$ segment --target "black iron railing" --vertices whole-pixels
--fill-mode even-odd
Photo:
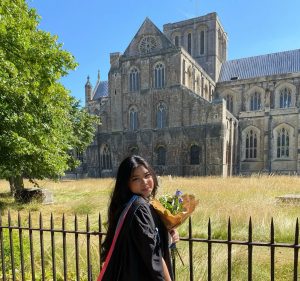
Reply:
[[[61,219],[61,228],[55,228],[53,214],[50,218],[49,227],[44,227],[44,221],[41,213],[39,216],[39,221],[37,226],[33,226],[31,213],[27,219],[27,226],[23,226],[20,214],[18,216],[16,225],[13,225],[10,213],[8,212],[6,223],[3,223],[3,219],[0,215],[0,256],[1,270],[0,277],[2,281],[13,280],[64,280],[68,281],[75,280],[95,280],[101,268],[100,255],[101,244],[104,233],[101,227],[101,219],[100,215],[96,226],[91,229],[89,215],[84,222],[85,226],[85,230],[79,230],[77,216],[74,217],[73,226],[73,230],[67,230],[65,216],[63,215]],[[223,244],[227,245],[227,276],[223,276],[223,280],[231,280],[233,267],[232,262],[232,245],[246,246],[247,252],[247,280],[252,280],[253,262],[253,247],[265,247],[270,250],[270,281],[275,280],[275,254],[277,248],[291,248],[293,252],[293,281],[299,281],[299,223],[296,219],[294,243],[290,244],[286,243],[275,243],[274,223],[272,219],[270,229],[270,242],[254,242],[252,236],[252,222],[250,217],[248,228],[248,239],[245,241],[232,240],[231,220],[228,220],[227,233],[227,239],[221,240],[212,238],[211,221],[208,222],[207,239],[193,237],[192,226],[192,220],[189,218],[189,228],[188,237],[181,237],[181,241],[188,243],[189,280],[193,281],[195,277],[194,267],[195,269],[193,248],[197,243],[207,244],[207,280],[211,281],[213,268],[212,249],[213,245],[219,244]],[[174,274],[176,271],[177,262],[174,257]]]

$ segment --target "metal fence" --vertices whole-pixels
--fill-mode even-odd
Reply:
[[[78,225],[79,219],[75,215],[73,223],[73,230],[66,230],[67,226],[66,219],[64,215],[58,220],[62,222],[60,228],[54,227],[54,217],[52,214],[49,221],[49,226],[45,228],[43,218],[40,213],[37,225],[33,225],[31,213],[26,219],[26,227],[22,223],[20,213],[14,225],[12,221],[9,211],[4,223],[3,216],[0,216],[0,248],[1,270],[0,276],[2,281],[11,280],[64,280],[68,281],[73,280],[95,280],[100,270],[101,265],[100,260],[100,248],[104,233],[101,228],[101,219],[100,214],[97,222],[97,226],[90,227],[90,220],[88,215],[83,222],[85,230],[79,230]],[[269,250],[270,262],[270,281],[275,280],[275,253],[277,248],[291,248],[293,253],[293,281],[299,281],[298,268],[299,270],[299,224],[297,219],[295,227],[295,235],[293,244],[275,242],[275,237],[274,224],[272,219],[270,226],[270,242],[254,242],[252,238],[252,223],[250,217],[248,228],[248,239],[245,241],[232,240],[231,220],[228,220],[227,233],[227,239],[221,240],[212,238],[211,221],[208,222],[207,238],[197,238],[193,237],[192,226],[192,221],[189,219],[188,237],[181,237],[181,241],[185,241],[188,245],[188,276],[186,280],[194,281],[195,277],[194,270],[196,264],[194,260],[195,255],[193,251],[194,247],[200,243],[205,246],[207,255],[206,272],[205,280],[212,280],[213,263],[212,254],[212,247],[218,244],[223,244],[227,249],[227,271],[227,276],[223,276],[222,280],[232,280],[232,272],[233,268],[232,259],[232,247],[235,245],[246,247],[247,251],[247,280],[253,280],[253,251],[254,247],[264,247]],[[174,257],[173,261],[174,265],[174,274],[176,271],[176,267],[180,266],[180,260]]]

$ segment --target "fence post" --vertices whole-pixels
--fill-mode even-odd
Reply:
[[[10,211],[8,211],[8,220],[9,234],[10,250],[11,269],[12,276],[12,280],[14,281],[16,280],[15,273],[15,269],[14,252],[14,246],[12,234],[11,222],[11,218]]]
[[[63,214],[62,221],[62,227],[63,243],[63,260],[64,276],[64,281],[67,281],[67,254],[66,243],[66,239],[65,222],[65,214]]]
[[[78,243],[79,238],[78,231],[78,223],[77,214],[75,214],[74,226],[75,234],[75,258],[76,276],[76,280],[79,281],[80,281],[80,274],[79,257],[79,247]]]
[[[55,240],[54,223],[53,215],[51,212],[50,222],[51,240],[51,246],[52,264],[52,275],[53,281],[56,281],[56,258],[55,253],[56,255],[55,248]]]
[[[1,259],[2,275],[2,281],[6,281],[6,268],[5,264],[4,249],[4,241],[3,237],[2,222],[2,216],[0,211],[0,245]]]
[[[34,261],[35,261],[34,255],[33,240],[33,232],[32,227],[31,212],[29,212],[28,222],[29,230],[29,235],[30,251],[31,267],[32,281],[35,281],[35,265]]]
[[[211,281],[212,275],[212,263],[211,265],[212,259],[212,253],[211,236],[211,221],[209,217],[208,226],[208,261],[207,259],[208,265],[208,281]]]
[[[271,281],[274,281],[275,279],[275,255],[274,238],[274,226],[273,217],[271,220],[271,225],[270,242],[271,258]]]
[[[295,247],[298,246],[299,246],[299,226],[298,217],[296,221],[295,234],[295,239],[294,256],[294,281],[297,281],[298,271],[298,260],[299,248]]]
[[[43,230],[43,221],[41,212],[40,211],[39,222],[40,239],[40,244],[41,262],[42,278],[43,281],[45,280],[45,268],[44,251],[44,247]]]
[[[87,213],[86,221],[86,225],[87,241],[87,267],[88,281],[91,281],[91,266],[90,249],[90,232],[89,234],[90,229],[89,216]]]
[[[24,261],[23,242],[23,237],[21,223],[21,216],[19,210],[18,213],[18,221],[19,239],[20,255],[20,259],[21,271],[22,281],[26,280],[25,279]]]
[[[252,236],[252,222],[251,215],[249,220],[248,235],[248,281],[251,281],[252,279],[252,263],[253,253]]]
[[[228,264],[227,275],[227,280],[230,281],[231,279],[232,263],[232,252],[231,235],[231,221],[229,216],[228,223],[228,237],[227,242],[228,240],[228,247],[227,245],[228,251],[228,261],[227,266]]]
[[[193,271],[193,249],[192,232],[192,221],[190,216],[189,219],[189,256],[190,272],[190,281],[193,281],[194,280],[193,276],[194,278]]]
[[[98,227],[100,235],[99,236],[99,256],[100,272],[102,268],[101,258],[101,254],[102,242],[102,228],[101,215],[99,211],[98,223]]]

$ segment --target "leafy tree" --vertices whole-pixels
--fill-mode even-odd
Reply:
[[[84,150],[91,141],[93,136],[96,120],[80,107],[78,101],[71,97],[68,90],[59,82],[60,78],[66,75],[77,66],[73,56],[68,52],[62,49],[62,44],[58,43],[57,38],[49,33],[38,29],[39,17],[34,9],[29,8],[25,0],[0,0],[0,7],[0,177],[10,180],[12,191],[18,192],[24,188],[23,178],[27,178],[32,181],[45,178],[56,179],[68,169],[73,167],[76,163],[69,152],[73,149]]]

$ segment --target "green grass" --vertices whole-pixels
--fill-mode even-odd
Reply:
[[[186,193],[193,193],[199,200],[199,204],[192,216],[193,237],[207,238],[207,225],[210,218],[212,229],[212,238],[217,239],[227,239],[227,229],[228,217],[231,221],[232,240],[248,240],[248,220],[251,216],[253,228],[253,241],[270,242],[270,224],[273,217],[275,228],[275,242],[294,244],[295,234],[295,225],[300,213],[300,205],[282,204],[275,197],[287,194],[300,194],[300,178],[296,176],[263,176],[255,175],[250,177],[243,177],[223,178],[215,177],[199,178],[161,177],[158,195],[167,193],[172,194],[178,189]],[[74,230],[74,215],[77,214],[79,223],[79,229],[85,230],[87,214],[89,218],[91,230],[98,231],[98,217],[101,213],[102,222],[106,221],[107,206],[114,183],[114,179],[86,179],[87,180],[53,182],[49,181],[40,182],[41,186],[53,192],[54,204],[48,205],[41,205],[34,203],[27,205],[16,204],[8,194],[9,190],[8,183],[0,180],[0,210],[2,214],[2,224],[7,223],[7,213],[10,209],[13,224],[17,224],[17,212],[21,213],[23,226],[28,223],[28,213],[31,212],[33,226],[38,224],[40,211],[43,215],[44,227],[49,227],[51,213],[53,214],[55,227],[61,229],[63,213],[66,219],[66,229]],[[268,280],[270,276],[270,248],[255,247],[253,257],[254,264],[253,271],[253,280]],[[279,248],[276,252],[276,280],[292,280],[293,250]],[[233,280],[247,280],[247,247],[234,245],[232,254]],[[213,249],[213,280],[226,280],[227,272],[227,246],[214,244]],[[194,280],[207,280],[207,245],[202,243],[194,243]],[[188,280],[188,243],[181,240],[178,244],[179,251],[185,262],[184,266],[177,264],[178,281]],[[180,237],[188,237],[188,225],[186,221],[179,229]],[[93,241],[92,247],[95,258],[98,254],[97,241]],[[70,246],[69,253],[70,261],[74,255],[74,247]],[[92,267],[98,268],[97,257]],[[84,261],[84,253],[82,253],[82,267],[85,268]],[[83,248],[86,242],[84,238],[80,243]],[[62,277],[62,269],[58,267],[58,271]],[[74,280],[71,275],[69,280]],[[30,187],[27,182],[26,186]],[[73,270],[72,266],[68,266]]]

